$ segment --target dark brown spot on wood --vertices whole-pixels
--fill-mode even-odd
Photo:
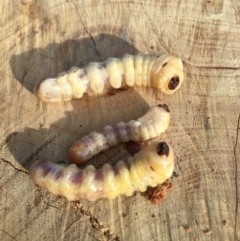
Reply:
[[[169,154],[169,146],[165,143],[167,142],[160,142],[157,146],[157,153],[161,156],[168,156]]]
[[[170,112],[169,107],[168,109],[168,105],[164,104],[160,105],[162,104],[157,105],[162,108],[168,112]]]
[[[179,174],[174,171],[173,172],[172,178],[173,177],[178,178],[179,176]]]
[[[168,88],[171,90],[175,90],[179,84],[180,81],[178,76],[174,76],[176,77],[172,77],[168,85]]]
[[[166,63],[168,62],[164,63],[162,67],[164,67],[168,64]]]

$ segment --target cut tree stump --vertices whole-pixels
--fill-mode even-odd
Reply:
[[[240,1],[218,0],[185,1],[175,0],[117,1],[113,0],[91,1],[65,1],[61,0],[49,1],[11,1],[7,0],[0,3],[0,41],[1,45],[0,64],[0,123],[1,127],[0,160],[0,240],[6,241],[81,240],[128,240],[135,241],[158,240],[205,241],[209,240],[224,241],[240,240],[240,144],[239,140],[240,110]],[[140,192],[131,197],[121,196],[112,201],[104,199],[93,202],[82,200],[75,202],[68,202],[64,197],[56,196],[37,186],[30,179],[28,173],[29,166],[40,157],[55,160],[67,160],[67,152],[72,143],[94,130],[99,130],[106,125],[138,118],[152,106],[163,103],[167,104],[171,111],[171,121],[169,129],[161,138],[171,143],[175,151],[175,176],[171,180],[173,187],[164,201],[157,205],[152,205]],[[119,57],[125,53],[135,54],[140,51],[144,53],[163,51],[178,56],[183,60],[185,80],[181,88],[174,95],[167,96],[154,89],[142,88],[126,89],[104,97],[91,97],[85,96],[81,99],[63,103],[50,104],[39,101],[33,93],[33,88],[37,82],[52,74],[67,70],[74,65],[81,67],[92,61],[101,61],[108,57]],[[127,155],[124,146],[115,147],[93,159],[91,163],[98,167],[107,162],[114,163]]]

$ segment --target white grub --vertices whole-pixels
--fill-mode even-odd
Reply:
[[[132,120],[126,123],[120,122],[115,126],[106,125],[102,130],[97,132],[95,131],[84,137],[80,140],[76,141],[70,148],[68,153],[68,157],[70,162],[75,163],[79,165],[84,163],[88,160],[100,153],[108,149],[112,146],[116,146],[122,142],[135,141],[145,141],[159,136],[166,131],[169,125],[170,119],[170,114],[166,104],[152,107],[140,118],[136,120]]]
[[[83,198],[90,201],[94,201],[100,198],[104,198],[113,199],[120,195],[132,196],[135,191],[145,192],[148,186],[154,187],[162,183],[172,175],[174,166],[174,157],[173,148],[165,142],[154,142],[146,148],[128,159],[126,163],[121,160],[113,167],[109,164],[105,164],[101,169],[96,170],[94,166],[90,165],[83,169],[79,169],[75,164],[65,165],[67,164],[58,164],[48,160],[37,160],[30,169],[29,174],[35,183],[53,193],[64,196],[71,201]]]
[[[66,72],[63,72],[54,77],[47,78],[38,83],[34,89],[34,92],[39,99],[46,102],[53,102],[68,101],[72,99],[80,99],[85,93],[91,96],[94,95],[103,95],[110,92],[113,89],[118,89],[125,86],[138,86],[153,87],[158,89],[165,94],[171,94],[180,88],[183,81],[183,67],[181,59],[180,59],[168,54],[164,54],[158,55],[154,53],[145,55],[141,53],[134,55],[126,54],[120,58],[109,58],[102,62],[92,62],[82,68],[79,68],[74,66]]]

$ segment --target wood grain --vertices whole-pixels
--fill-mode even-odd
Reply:
[[[221,0],[184,1],[174,0],[118,1],[114,0],[48,1],[13,1],[8,0],[0,2],[0,41],[1,45],[0,64],[0,129],[1,133],[0,152],[0,240],[8,241],[43,240],[166,240],[197,241],[214,240],[219,241],[240,240],[240,210],[239,206],[240,160],[239,128],[240,124],[240,44],[239,40],[240,24],[240,5],[239,1]],[[37,158],[44,157],[55,160],[67,158],[67,151],[73,142],[94,130],[99,130],[106,125],[138,118],[151,106],[165,102],[170,108],[172,117],[169,130],[161,137],[173,145],[176,153],[176,173],[180,176],[172,179],[173,189],[162,203],[154,206],[139,193],[132,197],[120,197],[112,201],[107,200],[70,202],[61,197],[53,195],[38,187],[30,180],[27,172],[28,168]],[[48,75],[66,70],[75,65],[81,67],[91,61],[100,61],[110,56],[119,57],[126,52],[134,54],[139,51],[146,53],[153,51],[164,51],[180,57],[184,63],[185,81],[182,86],[174,95],[166,96],[155,90],[142,88],[129,89],[104,97],[86,97],[66,103],[49,104],[40,102],[32,93],[34,85]],[[97,166],[107,162],[113,163],[126,155],[125,147],[120,146],[112,149],[91,161]]]

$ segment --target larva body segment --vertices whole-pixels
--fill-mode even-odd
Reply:
[[[104,61],[104,62],[107,73],[108,73],[109,83],[112,88],[117,89],[121,87],[123,85],[124,69],[123,65],[120,59],[116,58],[109,58]]]
[[[74,96],[77,98],[81,98],[88,88],[88,84],[89,82],[86,74],[85,73],[84,69],[80,69],[74,66],[68,71],[68,76],[69,84],[71,85],[72,93],[73,91],[72,96]],[[82,80],[80,81],[79,82],[79,77]]]
[[[48,160],[39,160],[33,164],[28,173],[35,183],[53,193],[64,196],[71,201],[83,198],[92,201],[101,198],[106,198],[113,199],[120,195],[131,196],[136,191],[144,192],[148,186],[154,187],[159,184],[163,183],[166,179],[170,178],[173,172],[174,164],[174,156],[172,147],[165,142],[153,142],[152,144],[132,157],[128,159],[127,163],[120,161],[113,167],[106,163],[102,168],[97,170],[91,164],[84,169],[79,169],[74,163],[68,166],[63,164],[58,164]]]
[[[144,55],[140,53],[134,56],[135,75],[135,82],[136,86],[141,86],[143,85],[142,81],[143,73],[142,75],[143,65]]]
[[[132,120],[126,123],[120,122],[115,126],[108,125],[98,132],[95,131],[84,137],[80,140],[75,142],[70,148],[68,153],[68,157],[71,162],[78,164],[82,164],[94,156],[105,150],[122,142],[135,141],[143,141],[155,138],[165,132],[169,125],[170,119],[170,114],[168,109],[166,105],[159,105],[150,108],[142,117],[136,120]]]
[[[43,80],[34,88],[34,93],[42,100],[46,102],[52,102],[67,101],[74,99],[81,98],[85,93],[89,95],[103,95],[107,93],[111,90],[120,88],[124,86],[145,86],[157,88],[166,94],[171,94],[181,87],[183,80],[183,67],[182,62],[180,59],[168,54],[157,55],[153,53],[146,55],[140,53],[134,56],[126,53],[122,58],[109,58],[104,61],[99,63],[95,62],[90,63],[83,68],[73,67],[68,71],[60,73],[57,77],[50,77]]]
[[[135,80],[135,75],[134,64],[134,60],[130,54],[125,54],[122,58],[122,62],[124,67],[125,77],[125,79],[126,85],[131,87],[134,86]]]
[[[63,72],[59,74],[57,80],[56,78],[56,82],[60,87],[60,88],[62,91],[63,98],[66,100],[71,100],[72,98],[72,91],[71,86],[68,80],[68,77],[67,72]]]
[[[104,88],[104,81],[106,77],[106,71],[102,71],[104,70],[104,68],[100,68],[99,63],[93,62],[92,62],[85,67],[86,75],[88,77],[90,88],[93,92],[97,94],[101,94],[103,92]]]

